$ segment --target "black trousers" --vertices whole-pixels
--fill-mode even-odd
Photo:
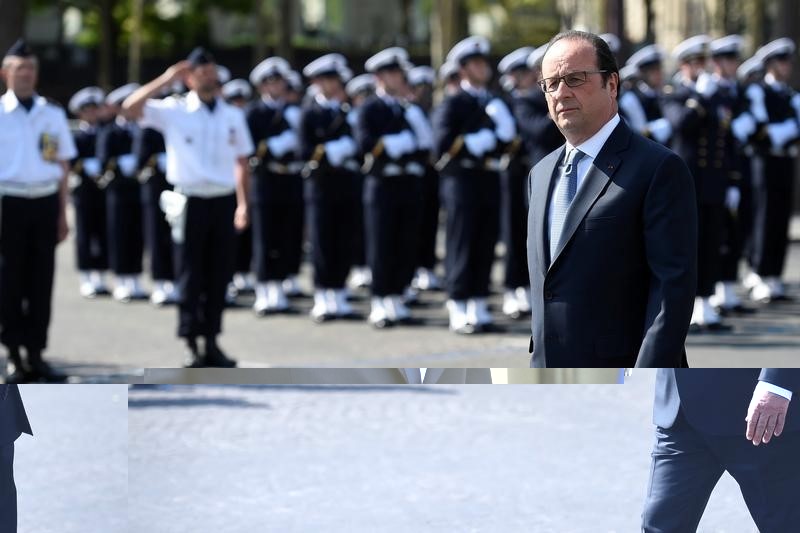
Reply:
[[[341,170],[334,170],[307,179],[305,186],[306,206],[310,242],[312,249],[312,262],[314,269],[314,284],[317,289],[343,289],[358,247],[358,219],[364,216],[355,210],[361,205],[361,201],[356,199],[355,179],[352,172]]]
[[[141,188],[137,179],[118,177],[110,182],[106,190],[107,210],[109,263],[112,271],[118,275],[137,275],[142,273],[143,244],[143,234]]]
[[[31,199],[9,196],[2,197],[0,229],[0,340],[7,348],[24,346],[29,349],[42,350],[47,346],[47,335],[51,314],[51,302],[54,272],[59,206],[58,193],[43,198]]]
[[[0,444],[0,532],[5,533],[15,533],[17,530],[17,496],[13,472],[14,450],[14,441],[6,444]]]
[[[235,236],[234,219],[236,204],[235,194],[225,196],[212,198],[189,197],[187,205],[186,222],[184,242],[175,245],[176,263],[179,268],[177,280],[180,291],[178,337],[216,336],[220,333],[227,286],[233,273]]]
[[[436,243],[439,226],[440,200],[439,195],[439,173],[430,165],[426,165],[426,173],[422,179],[421,188],[421,206],[419,214],[419,236],[417,250],[417,266],[433,270],[437,263],[436,250]]]
[[[752,158],[753,170],[753,235],[750,262],[755,272],[761,276],[782,276],[788,243],[789,224],[792,206],[794,174],[794,158],[765,156]]]
[[[502,182],[501,233],[505,249],[504,279],[506,288],[511,289],[530,286],[527,258],[527,221],[528,209],[526,203],[528,168],[518,164],[512,164],[507,171],[501,175]]]
[[[697,296],[708,297],[714,294],[716,282],[720,280],[720,267],[721,249],[723,240],[725,219],[725,207],[722,205],[700,204],[697,209],[698,217],[698,263]]]
[[[255,271],[259,282],[281,280],[298,272],[302,250],[303,214],[303,189],[302,178],[298,175],[283,175],[271,173],[254,174],[253,180],[251,204],[252,208],[252,246]]]
[[[745,256],[752,225],[752,190],[750,185],[748,172],[747,180],[743,179],[740,185],[741,199],[737,210],[734,214],[725,208],[724,212],[723,231],[720,252],[720,266],[719,273],[720,281],[729,282],[737,282],[740,260]]]
[[[420,178],[413,176],[403,176],[387,177],[367,176],[364,188],[364,213],[367,261],[372,273],[371,293],[375,296],[401,295],[410,283],[414,274],[419,233],[420,211]]]
[[[253,239],[252,224],[242,231],[237,231],[235,238],[235,260],[234,273],[248,273],[252,270],[253,250],[252,244]],[[252,205],[249,211],[253,211]]]
[[[474,172],[463,175],[442,175],[443,202],[446,212],[446,255],[445,259],[447,291],[451,299],[458,300],[487,297],[489,293],[490,273],[495,256],[494,252],[499,230],[499,177],[497,173]]]
[[[97,186],[95,182],[88,178],[82,178],[81,184],[74,189],[72,196],[75,212],[77,269],[81,271],[98,270],[108,270],[108,247],[105,192]]]
[[[352,173],[353,185],[354,189],[353,194],[353,203],[354,201],[352,222],[353,226],[352,241],[352,266],[362,266],[367,264],[366,254],[364,209],[363,200],[363,192],[365,176],[359,172],[357,173]]]
[[[159,205],[160,196],[163,191],[173,189],[166,180],[163,174],[155,173],[147,182],[143,184],[141,189],[142,197],[142,211],[144,226],[144,241],[149,255],[151,275],[154,280],[174,280],[175,276],[173,261],[174,253],[170,227],[166,220],[165,215]]]
[[[800,522],[800,507],[797,503],[797,495],[800,491],[800,463],[797,459],[797,451],[800,447],[800,432],[788,432],[756,447],[744,437],[746,421],[742,420],[742,434],[734,436],[714,436],[703,433],[689,424],[681,413],[670,429],[657,428],[647,497],[642,517],[643,531],[648,533],[695,532],[712,492],[724,472],[728,471],[738,483],[749,511],[761,533],[780,533],[795,530]]]

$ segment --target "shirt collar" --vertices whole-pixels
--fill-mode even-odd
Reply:
[[[772,73],[768,73],[764,75],[764,82],[774,88],[779,90],[783,90],[786,86],[784,83],[777,80]]]
[[[11,113],[21,105],[15,93],[8,89],[2,96],[2,104],[6,112]],[[35,93],[34,92],[33,97],[34,104],[30,111],[32,113],[38,106],[45,104],[47,100]]]
[[[338,109],[341,105],[339,101],[333,98],[328,100],[322,93],[318,93],[315,97],[315,101],[321,106],[333,109]]]
[[[488,94],[486,89],[482,87],[480,88],[475,86],[471,84],[466,80],[461,80],[460,86],[463,90],[472,95],[478,97],[482,97]]]
[[[261,99],[262,103],[266,106],[272,109],[276,109],[280,106],[280,102],[267,96],[262,96]]]
[[[202,107],[204,107],[203,103],[196,91],[190,91],[186,97],[186,105],[187,111],[192,112],[196,111]],[[217,103],[217,107],[221,103],[217,97],[214,97],[218,100]]]
[[[573,147],[568,141],[566,144],[567,154],[574,148],[578,149],[585,154],[593,159],[597,157],[613,131],[620,122],[620,118],[617,112],[600,130],[591,137],[577,146]]]

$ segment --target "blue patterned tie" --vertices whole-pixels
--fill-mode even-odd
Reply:
[[[565,162],[555,191],[555,198],[549,237],[550,251],[550,262],[552,263],[560,240],[563,227],[569,207],[576,194],[577,188],[578,163],[586,154],[577,149],[573,149],[565,158]]]

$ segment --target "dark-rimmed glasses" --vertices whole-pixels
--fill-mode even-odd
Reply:
[[[546,93],[553,92],[557,90],[562,80],[568,87],[573,88],[583,85],[587,80],[589,74],[605,73],[609,71],[606,70],[597,70],[593,71],[579,71],[566,74],[563,76],[558,76],[542,79],[537,82],[542,91]]]

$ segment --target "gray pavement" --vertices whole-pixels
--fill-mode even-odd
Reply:
[[[125,385],[23,385],[20,389],[35,436],[23,435],[16,443],[15,474],[18,491],[19,533],[122,533],[128,531],[127,522],[128,443],[127,392]]]
[[[130,393],[130,530],[155,533],[268,531],[295,532],[490,532],[625,533],[637,530],[648,477],[653,431],[650,421],[655,371],[637,369],[626,385],[454,386],[353,387],[349,386],[179,386],[135,388]],[[726,474],[713,494],[699,533],[744,533],[756,531],[735,482]]]
[[[300,315],[258,318],[251,312],[252,296],[241,297],[242,306],[226,312],[221,345],[246,366],[415,367],[520,367],[528,365],[528,322],[500,319],[499,324],[507,329],[506,333],[467,337],[454,335],[447,330],[444,293],[423,294],[422,305],[414,312],[426,321],[424,325],[376,332],[363,321],[338,322],[315,326],[306,315],[312,303],[308,298],[297,301]],[[59,246],[49,358],[81,380],[98,381],[124,381],[144,367],[174,367],[181,363],[182,346],[175,337],[176,313],[174,308],[155,309],[146,302],[121,304],[105,298],[89,302],[78,295],[78,280],[74,265],[74,241]],[[797,303],[771,306],[754,317],[733,319],[736,330],[732,334],[691,336],[688,342],[689,359],[692,366],[800,366],[800,308]],[[800,300],[800,242],[794,242],[786,271],[791,293]],[[356,310],[368,313],[367,292],[357,292]],[[300,282],[310,292],[310,272],[306,268]],[[495,290],[500,290],[501,271],[498,264],[495,270]],[[496,293],[490,300],[499,316],[500,295]]]

